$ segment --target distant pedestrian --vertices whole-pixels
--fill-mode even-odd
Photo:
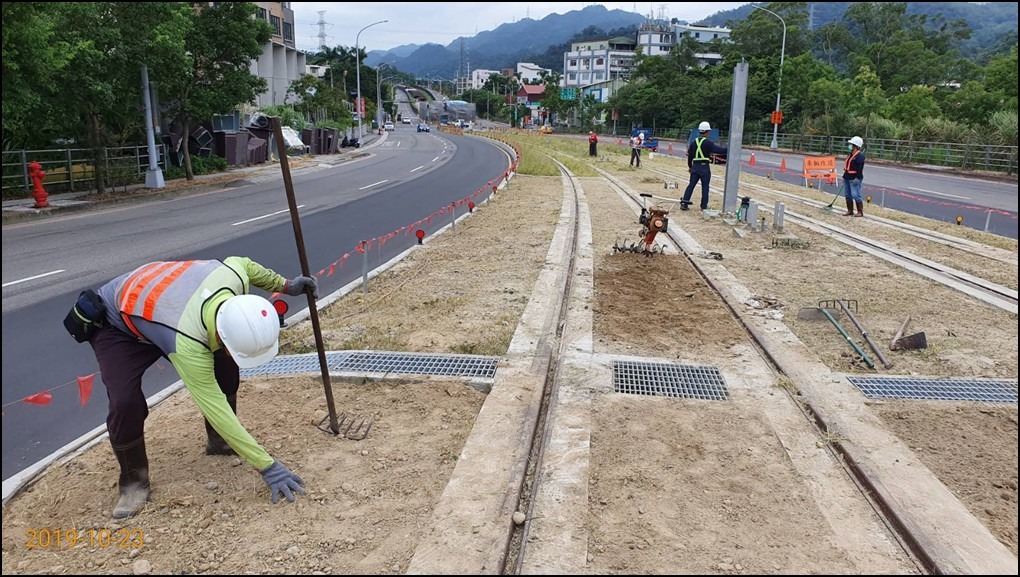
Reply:
[[[864,217],[863,210],[864,201],[862,196],[863,172],[866,157],[862,151],[863,141],[861,137],[855,136],[847,141],[850,154],[846,159],[843,177],[846,200],[847,212],[842,216],[849,216]],[[854,211],[854,204],[856,204],[856,215]]]
[[[700,208],[703,212],[708,208],[709,190],[709,185],[711,177],[711,155],[717,154],[722,155],[727,154],[727,149],[709,140],[709,134],[712,129],[708,121],[699,123],[699,136],[693,139],[689,145],[687,156],[687,161],[690,175],[690,181],[681,200],[681,210],[688,210],[693,192],[696,185],[700,181],[702,190],[701,195]]]
[[[588,136],[589,150],[589,156],[597,156],[597,148],[598,138],[596,134],[592,131],[590,131]]]
[[[632,152],[630,162],[630,166],[640,168],[641,162],[640,152],[643,146],[644,136],[643,131],[631,137],[631,144]]]

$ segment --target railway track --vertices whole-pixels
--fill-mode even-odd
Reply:
[[[1017,291],[990,281],[890,246],[805,215],[787,209],[785,213],[789,221],[817,233],[850,246],[948,287],[952,288],[1015,315],[1018,311],[1018,295]],[[923,233],[914,227],[893,221],[883,220],[882,225],[931,241],[949,245],[956,249],[969,252],[1004,262],[1010,262],[1008,256],[997,250],[962,239],[957,239],[931,232]],[[743,185],[754,190],[800,199],[792,195],[757,185]],[[679,175],[665,171],[655,171],[669,178],[675,178]],[[760,210],[770,210],[768,206],[759,205]],[[721,194],[721,190],[713,188],[714,192]],[[819,203],[818,207],[825,206]]]
[[[915,512],[905,509],[896,492],[905,489],[876,473],[868,458],[853,448],[856,440],[851,438],[830,444],[836,462],[840,463],[859,490],[859,498],[867,502],[922,573],[954,572],[958,557],[956,552],[948,552],[945,540],[936,535],[941,529],[919,523]],[[556,337],[557,359],[549,363],[542,405],[533,440],[526,477],[521,486],[520,511],[526,511],[523,522],[513,530],[501,568],[503,574],[530,573],[528,542],[532,519],[540,518],[545,514],[535,497],[548,475],[542,473],[552,429],[558,426],[556,401],[561,369],[578,349],[577,343],[570,340],[570,330],[564,331],[573,322],[567,315],[570,299],[584,287],[570,283],[564,292]],[[991,283],[916,257],[899,255],[878,243],[868,243],[868,247],[893,262],[1001,307],[1016,306],[1016,295]],[[718,288],[718,281],[693,257],[689,239],[674,228],[666,233],[707,283],[727,305],[734,318],[746,329],[750,339],[779,374],[789,378],[796,384],[806,376],[790,369],[774,340],[763,338],[761,330],[748,325],[733,305],[733,299]],[[819,439],[829,439],[837,426],[830,420],[830,411],[825,407],[811,405],[811,395],[787,392],[806,420],[816,426]],[[640,197],[619,180],[603,172],[602,176],[629,204],[636,217],[642,205]],[[568,278],[575,278],[579,269],[588,270],[591,258],[590,254],[571,257]],[[792,216],[800,224],[817,227],[833,237],[842,234],[804,217]],[[575,222],[573,250],[583,250],[587,238]],[[581,215],[583,194],[571,178],[572,193]],[[844,233],[845,242],[864,243],[867,239]],[[560,170],[567,174],[567,169],[560,164]],[[542,539],[548,539],[548,534],[540,534]]]

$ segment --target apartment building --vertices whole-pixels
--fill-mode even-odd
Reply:
[[[305,53],[296,49],[295,40],[295,18],[290,2],[254,2],[257,6],[257,18],[269,22],[273,29],[271,38],[263,47],[262,54],[252,62],[250,69],[252,73],[267,80],[267,91],[257,97],[255,108],[285,104],[289,84],[306,72],[306,58]]]
[[[635,52],[637,45],[634,38],[620,36],[612,38],[573,43],[569,52],[564,54],[562,87],[580,87],[617,80],[628,80],[634,61]]]
[[[569,52],[564,53],[562,87],[577,87],[579,93],[594,95],[599,102],[606,102],[617,89],[629,81],[637,50],[647,56],[667,57],[673,48],[684,36],[688,36],[705,45],[714,40],[729,41],[730,30],[726,28],[680,24],[672,25],[659,21],[650,21],[640,26],[635,38],[620,37],[573,43]],[[706,51],[695,53],[702,67],[722,63],[722,54]]]

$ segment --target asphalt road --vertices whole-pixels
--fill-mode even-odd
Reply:
[[[1014,239],[1018,239],[1018,184],[958,173],[948,169],[918,170],[886,164],[868,163],[865,168],[863,194],[870,197],[873,204],[945,222],[956,223],[958,217],[963,217],[960,225]],[[746,150],[742,151],[742,171],[761,176],[771,173],[774,179],[787,183],[804,184],[802,173],[804,155],[786,152]],[[834,197],[838,191],[836,186],[823,184],[821,190],[832,193]],[[674,143],[673,156],[684,156],[686,150]],[[837,173],[842,176],[842,157],[837,157]],[[723,175],[724,167],[714,167],[713,175]],[[755,166],[750,165],[752,151],[755,155]],[[835,206],[844,207],[843,200],[838,199]],[[780,171],[785,160],[787,172]],[[687,183],[679,183],[683,190]]]
[[[221,258],[232,255],[248,256],[290,278],[302,272],[281,175],[266,182],[250,183],[240,181],[215,192],[63,216],[4,227],[3,260],[2,473],[5,480],[104,422],[106,413],[105,391],[97,373],[91,402],[80,407],[76,379],[99,371],[90,346],[73,342],[61,324],[80,290],[93,288],[146,261]],[[318,166],[293,171],[294,188],[309,265],[313,275],[350,254],[344,265],[320,277],[320,296],[334,291],[362,275],[362,255],[354,250],[363,240],[375,239],[408,226],[478,192],[476,204],[491,193],[490,182],[505,173],[512,160],[504,150],[483,139],[434,133],[418,134],[415,126],[398,124],[379,145],[367,150],[364,158],[331,167]],[[375,268],[418,241],[413,234],[400,233],[380,247],[377,241],[368,251],[369,268]],[[145,375],[144,388],[147,397],[179,380],[170,363],[162,360]],[[419,225],[429,235],[449,223],[451,215],[445,214]],[[53,398],[49,405],[26,404],[24,397],[49,390]],[[292,313],[305,308],[306,298],[289,298]]]

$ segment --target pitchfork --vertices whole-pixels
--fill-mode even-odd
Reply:
[[[366,428],[364,417],[355,427],[356,417],[343,414],[337,417],[323,340],[319,324],[318,311],[315,296],[311,289],[306,289],[306,295],[309,309],[309,314],[316,343],[328,413],[327,417],[317,426],[320,430],[351,440],[361,440],[366,437],[373,423],[369,422]],[[297,209],[296,199],[287,154],[287,145],[283,136],[281,118],[275,116],[270,118],[280,164],[302,272],[304,276],[311,276]]]

